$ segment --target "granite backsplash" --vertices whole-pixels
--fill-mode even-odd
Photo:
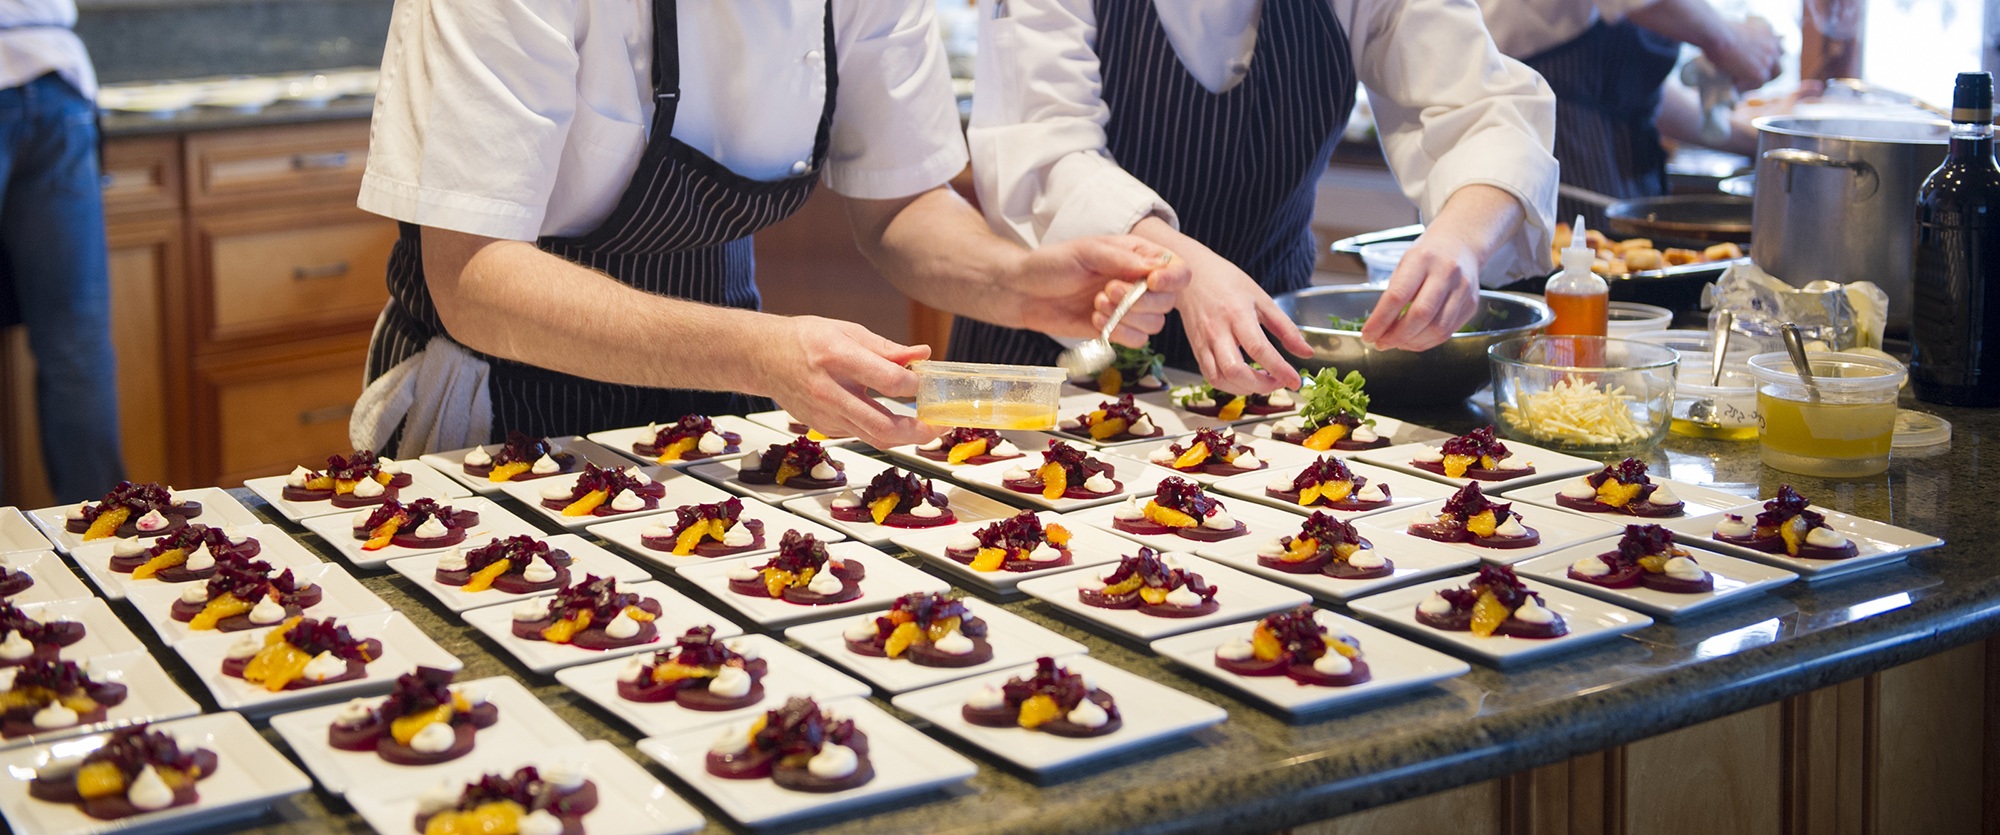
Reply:
[[[212,76],[249,75],[379,65],[393,5],[392,0],[80,0],[76,30],[88,48],[102,83],[114,83]]]

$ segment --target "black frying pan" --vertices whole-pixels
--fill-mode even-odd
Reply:
[[[1683,194],[1622,200],[1611,204],[1605,211],[1610,236],[1616,239],[1639,237],[1653,239],[1658,247],[1678,246],[1696,249],[1723,242],[1750,243],[1752,223],[1752,198],[1721,194]]]

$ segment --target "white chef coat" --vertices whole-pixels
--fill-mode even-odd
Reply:
[[[1526,222],[1484,275],[1498,283],[1509,273],[1543,269],[1552,235],[1558,168],[1552,154],[1555,101],[1540,75],[1492,48],[1473,0],[1329,0],[1349,39],[1359,81],[1366,87],[1388,164],[1426,221],[1435,216],[1453,192],[1469,184],[1488,184],[1514,195],[1526,208]],[[1093,0],[1010,0],[1005,17],[994,18],[991,0],[980,0],[982,23],[970,141],[976,182],[987,219],[998,231],[1030,245],[1126,231],[1150,214],[1175,222],[1172,206],[1109,158],[1104,129],[1109,111],[1101,97]],[[1138,0],[1153,3],[1168,39],[1193,77],[1214,93],[1233,87],[1247,74],[1262,0]]]
[[[1487,27],[1495,43],[1504,55],[1526,59],[1568,42],[1581,34],[1600,18],[1614,24],[1632,12],[1649,6],[1659,0],[1477,0],[1485,17]]]
[[[57,73],[88,98],[96,96],[96,77],[83,43],[70,29],[76,22],[77,10],[74,0],[0,0],[0,90],[24,85],[49,72]]]
[[[392,14],[359,206],[369,211],[416,224],[512,240],[589,232],[612,211],[644,152],[652,116],[652,24],[649,0],[400,0]],[[682,95],[672,135],[738,173],[765,181],[791,176],[810,158],[825,97],[824,0],[683,0],[677,5]],[[877,200],[907,196],[938,186],[962,170],[967,159],[942,48],[935,36],[931,0],[833,0],[839,85],[823,183],[848,196]]]

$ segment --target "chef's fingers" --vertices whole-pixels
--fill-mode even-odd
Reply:
[[[1451,301],[1453,265],[1447,260],[1431,258],[1425,253],[1414,259],[1406,257],[1391,280],[1392,289],[1405,267],[1411,267],[1417,286],[1406,308],[1398,308],[1402,313],[1372,342],[1380,347],[1420,350],[1443,341],[1438,330],[1441,317]],[[1379,304],[1364,330],[1364,340],[1368,339],[1366,330],[1377,325],[1376,318],[1383,314]],[[1413,249],[1410,254],[1419,254]]]
[[[937,436],[938,430],[911,417],[892,413],[881,403],[868,396],[859,385],[823,378],[807,388],[811,403],[791,408],[802,421],[831,436],[853,436],[879,448],[923,442]]]
[[[1384,343],[1385,339],[1404,314],[1405,307],[1411,303],[1424,283],[1425,275],[1419,264],[1422,259],[1418,248],[1412,248],[1395,268],[1376,305],[1368,316],[1360,334],[1365,345],[1381,347],[1394,347]]]
[[[1405,346],[1407,350],[1418,351],[1426,350],[1447,341],[1477,310],[1477,294],[1455,293],[1450,296],[1445,310],[1431,327],[1424,329]]]
[[[1255,363],[1261,364],[1261,369],[1250,369],[1258,384],[1258,388],[1246,393],[1266,394],[1278,388],[1297,388],[1301,382],[1300,376],[1283,355],[1266,337],[1256,317],[1238,324],[1237,340]]]
[[[1177,259],[1172,252],[1142,238],[1130,234],[1077,239],[1068,243],[1080,265],[1094,273],[1111,279],[1138,280],[1170,267]],[[1177,290],[1176,286],[1163,289]]]
[[[1111,341],[1117,344],[1132,347],[1143,347],[1148,343],[1150,336],[1164,329],[1166,319],[1164,314],[1141,314],[1128,312],[1111,334]],[[1094,326],[1101,330],[1106,319],[1105,315],[1099,314],[1094,319]]]
[[[1273,300],[1266,296],[1255,301],[1259,320],[1267,330],[1276,337],[1285,350],[1298,357],[1311,357],[1314,353],[1314,348],[1305,338],[1303,333],[1296,323],[1280,309]]]

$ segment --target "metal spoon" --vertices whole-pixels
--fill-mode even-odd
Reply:
[[[1718,388],[1733,322],[1733,314],[1727,310],[1718,310],[1711,340],[1712,348],[1710,388]],[[1688,421],[1712,428],[1720,425],[1716,415],[1716,398],[1704,398],[1694,402],[1689,408]]]
[[[1095,375],[1111,365],[1115,358],[1115,352],[1109,341],[1110,335],[1125,315],[1148,290],[1146,283],[1140,283],[1121,300],[1104,327],[1099,338],[1082,342],[1063,351],[1057,362],[1073,379]]]
[[[1782,334],[1784,342],[1807,394],[1808,402],[1819,403],[1821,399],[1817,386],[1814,380],[1799,329],[1795,324],[1785,323],[1782,327]]]

